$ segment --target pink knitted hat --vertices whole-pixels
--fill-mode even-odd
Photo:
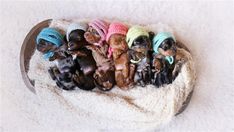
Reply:
[[[88,24],[90,26],[94,28],[98,33],[101,37],[101,41],[100,39],[99,44],[103,42],[105,40],[108,30],[109,24],[106,22],[102,20],[96,19],[94,20]]]
[[[125,25],[121,23],[117,22],[112,22],[114,23],[111,23],[109,27],[108,32],[106,39],[107,43],[108,42],[110,37],[111,37],[111,35],[115,34],[119,34],[126,35],[128,30],[128,27]]]

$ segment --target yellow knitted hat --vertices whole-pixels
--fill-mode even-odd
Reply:
[[[141,36],[145,36],[149,37],[149,33],[142,27],[138,26],[135,26],[131,27],[128,31],[126,36],[126,40],[128,44],[129,49],[132,45],[133,43],[133,42],[137,37]]]

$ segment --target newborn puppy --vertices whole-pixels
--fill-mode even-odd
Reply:
[[[153,79],[153,84],[158,87],[162,86],[164,84],[170,84],[172,80],[170,73],[171,73],[170,70],[170,65],[165,59],[159,58],[161,59],[157,58],[159,59],[154,59],[153,61],[152,70],[154,81]]]
[[[114,66],[113,61],[112,59],[108,57],[108,50],[109,46],[108,45],[105,41],[106,36],[108,28],[109,25],[104,21],[100,20],[95,20],[91,22],[90,21],[88,29],[85,33],[84,36],[88,43],[92,45],[86,46],[86,47],[91,50],[94,58],[96,62],[97,68],[94,74],[95,82],[97,87],[102,90],[105,91],[109,90],[113,87],[115,83],[114,74]]]
[[[73,90],[77,87],[84,90],[92,90],[95,86],[92,80],[92,76],[88,75],[84,75],[80,68],[79,64],[75,61],[73,59],[71,55],[67,55],[65,58],[57,60],[57,66],[51,67],[48,71],[52,79],[55,80],[58,87],[63,89],[66,90]]]
[[[58,87],[63,89],[66,90],[71,90],[75,89],[76,85],[73,79],[72,75],[74,74],[75,70],[75,64],[73,60],[71,55],[57,60],[57,66],[51,67],[48,71],[52,79],[55,80]]]
[[[133,82],[134,73],[135,71],[135,67],[134,65],[130,65],[130,59],[128,53],[128,47],[126,41],[126,36],[128,29],[126,26],[120,23],[111,23],[109,27],[107,36],[106,40],[109,44],[113,52],[113,57],[115,68],[115,80],[117,84],[117,86],[121,88],[122,89],[126,89],[130,87],[128,86],[131,86]]]
[[[176,54],[176,47],[174,35],[173,37],[172,34],[165,32],[160,32],[162,33],[158,33],[153,39],[154,60],[153,65],[154,69],[153,84],[154,84],[158,87],[164,84],[167,84],[172,83],[172,72],[174,68],[175,63],[174,59]]]
[[[78,77],[76,77],[77,83],[80,87],[82,89],[89,89],[89,90],[95,87],[93,75],[96,69],[96,63],[92,55],[92,51],[91,51],[85,47],[88,45],[88,44],[84,37],[84,34],[87,28],[87,25],[82,23],[78,24],[72,23],[74,24],[69,25],[66,36],[68,43],[68,53],[72,55],[74,60],[77,64],[79,68],[78,71],[80,78]]]
[[[63,56],[63,54],[67,49],[67,45],[64,43],[62,35],[55,29],[53,28],[45,28],[41,30],[36,39],[36,43],[37,43],[36,47],[38,51],[42,53],[45,60],[53,61],[57,59],[58,59]]]
[[[149,37],[149,33],[144,29],[142,27],[136,26],[132,26],[128,31],[126,39],[128,43],[129,48],[130,48],[129,52],[130,54],[131,60],[130,60],[132,64],[136,65],[136,72],[134,78],[134,82],[138,85],[142,86],[142,87],[150,83],[151,81],[151,75],[150,58],[149,53],[151,49],[151,42]]]

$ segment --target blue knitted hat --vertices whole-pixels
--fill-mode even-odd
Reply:
[[[173,39],[174,42],[176,42],[175,38],[171,33],[167,32],[162,32],[158,33],[155,37],[154,35],[153,42],[153,49],[156,55],[157,53],[158,55],[158,49],[160,45],[161,45],[163,41],[169,38]],[[171,64],[175,61],[174,60],[173,56],[166,56],[166,60]]]
[[[43,28],[39,34],[38,35],[36,39],[36,43],[39,44],[40,40],[45,40],[57,46],[58,47],[62,45],[63,43],[63,37],[58,31],[53,28],[49,28],[49,27],[47,28]]]

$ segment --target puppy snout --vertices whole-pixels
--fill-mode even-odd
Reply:
[[[73,48],[75,44],[73,42],[69,42],[68,45],[68,49],[71,50],[72,46]]]
[[[36,47],[38,51],[42,52],[46,52],[46,47],[42,45],[38,44]]]

